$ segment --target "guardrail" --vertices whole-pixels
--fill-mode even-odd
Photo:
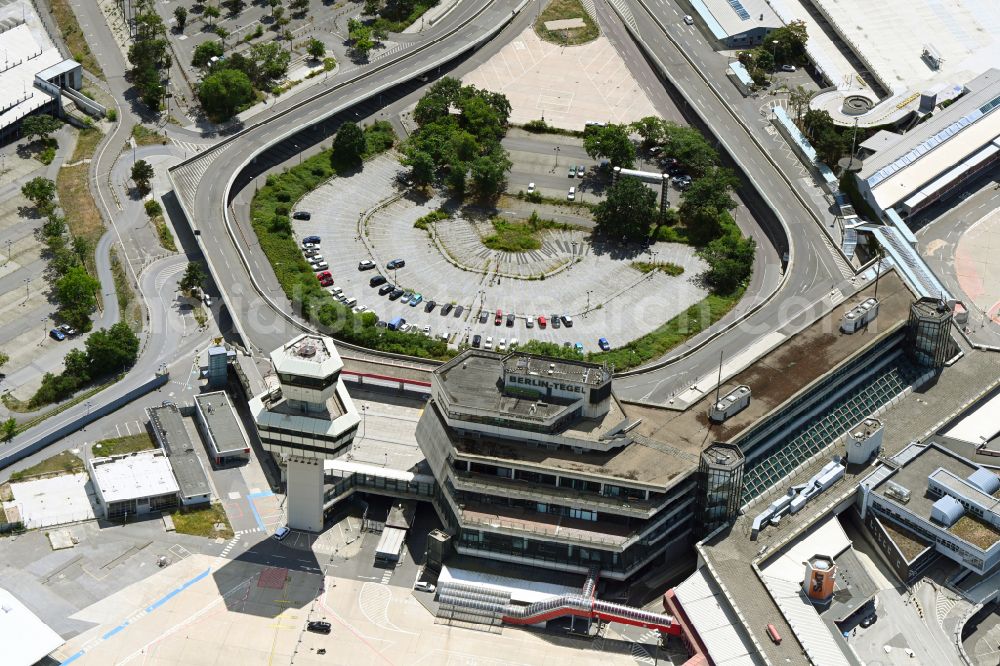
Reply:
[[[485,12],[495,1],[490,0],[465,22],[437,38],[337,85],[313,95],[234,135],[189,160],[172,167],[168,172],[172,182],[174,172],[199,159],[204,159],[214,151],[218,151],[247,133],[267,124],[280,120],[289,114],[319,99],[343,89],[413,57],[454,35]],[[292,325],[304,332],[313,333],[317,331],[277,306],[253,275],[248,258],[236,238],[230,214],[231,191],[236,178],[262,153],[300,131],[301,127],[292,126],[267,145],[258,147],[247,154],[246,158],[230,176],[225,187],[223,201],[223,216],[227,231],[250,279],[251,285],[261,298],[277,313]],[[505,21],[501,22],[479,38],[418,69],[408,77],[397,79],[340,104],[332,111],[315,120],[320,122],[419,75],[423,74],[458,57],[467,51],[476,49],[506,27],[526,4],[528,0],[524,0]],[[382,357],[415,362],[426,363],[427,359],[372,350],[338,340],[338,346],[374,354]],[[252,345],[238,318],[233,316],[234,323],[249,349]],[[190,223],[194,219],[187,207],[184,197],[178,195],[177,199]],[[211,256],[203,247],[203,252],[213,274],[219,275],[212,264]],[[225,290],[221,290],[223,299],[232,314],[236,312],[229,302]],[[198,233],[198,243],[202,242]]]

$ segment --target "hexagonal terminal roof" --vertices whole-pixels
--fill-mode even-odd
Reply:
[[[308,377],[322,378],[329,377],[339,372],[343,367],[343,363],[334,345],[332,338],[313,334],[302,334],[280,348],[271,352],[270,357],[277,373]]]

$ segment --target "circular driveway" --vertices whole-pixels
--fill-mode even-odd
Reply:
[[[587,351],[598,350],[598,338],[606,337],[614,347],[650,332],[708,295],[695,279],[706,267],[688,245],[658,243],[651,248],[593,245],[588,231],[556,230],[543,232],[541,249],[523,253],[496,252],[485,247],[479,238],[489,229],[488,223],[454,218],[435,223],[435,236],[414,226],[414,221],[442,204],[436,199],[420,204],[399,195],[395,177],[403,168],[389,155],[366,162],[363,172],[331,180],[302,199],[295,208],[311,212],[311,220],[294,222],[297,237],[316,234],[322,238],[322,252],[337,287],[386,321],[401,316],[419,329],[429,325],[432,335],[444,335],[455,345],[476,334],[492,337],[495,344],[515,338],[522,344],[530,339],[558,343],[581,343]],[[422,294],[423,302],[414,307],[378,295],[378,289],[369,286],[369,280],[379,273],[403,289]],[[672,262],[685,268],[683,275],[672,277],[660,272],[644,274],[629,265],[634,261],[650,261],[655,257],[656,262]],[[538,315],[550,318],[553,314],[570,315],[574,321],[573,327],[538,327]],[[513,326],[494,326],[494,311],[516,314]],[[358,262],[372,258],[377,270],[358,271]],[[405,259],[405,268],[386,270],[387,261]],[[441,306],[449,302],[457,307],[442,317]],[[424,309],[430,299],[438,305],[429,313]],[[528,316],[537,320],[529,329]]]

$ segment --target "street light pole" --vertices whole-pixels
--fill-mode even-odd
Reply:
[[[779,43],[777,40],[772,40],[773,47],[772,58],[772,76],[776,73],[777,69],[776,54],[777,47]]]

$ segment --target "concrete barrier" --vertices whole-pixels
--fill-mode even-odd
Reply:
[[[115,411],[136,399],[146,394],[165,385],[170,380],[169,373],[159,374],[123,395],[105,404],[92,409],[87,413],[68,423],[22,446],[17,450],[0,459],[0,470],[43,449],[56,441],[85,427],[91,423]],[[42,421],[39,425],[46,423]]]

